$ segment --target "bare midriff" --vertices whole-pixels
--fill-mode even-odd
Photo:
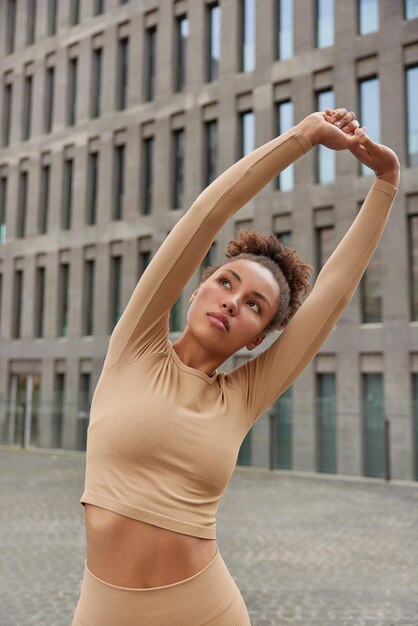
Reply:
[[[175,532],[124,516],[91,504],[85,504],[85,513],[87,548],[87,566],[91,573],[105,582],[122,587],[141,588],[150,588],[169,585],[191,577],[209,564],[216,554],[217,543],[215,539],[204,539]]]

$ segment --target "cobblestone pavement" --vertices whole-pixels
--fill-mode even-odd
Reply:
[[[296,474],[252,468],[238,468],[231,481],[218,513],[218,541],[222,555],[245,600],[254,626],[418,626],[418,484],[386,484],[378,480],[351,480],[335,477]],[[85,554],[83,510],[79,502],[83,484],[84,455],[80,453],[23,451],[0,448],[0,626],[70,626],[80,590]]]

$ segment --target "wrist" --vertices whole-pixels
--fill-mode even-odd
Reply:
[[[377,175],[377,178],[384,181],[388,182],[394,186],[397,187],[399,183],[400,176],[400,172],[399,168],[395,168],[395,169],[389,171],[382,174]]]
[[[320,128],[322,121],[318,114],[315,113],[308,116],[296,125],[308,138],[313,146],[320,143]]]

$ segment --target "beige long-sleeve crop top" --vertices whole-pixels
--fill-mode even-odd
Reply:
[[[282,135],[261,146],[234,164],[205,189],[175,226],[145,270],[112,334],[102,372],[93,395],[87,445],[85,487],[81,502],[94,504],[126,516],[184,534],[211,539],[216,538],[216,512],[235,467],[241,443],[256,420],[295,380],[317,353],[350,300],[378,244],[388,219],[396,190],[390,183],[376,179],[353,223],[319,274],[312,290],[290,322],[270,347],[256,357],[228,373],[216,370],[212,376],[183,364],[168,338],[169,311],[204,258],[217,233],[227,220],[276,175],[313,146],[300,128],[294,127]]]

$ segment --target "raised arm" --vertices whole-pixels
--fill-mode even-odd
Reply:
[[[105,362],[105,367],[132,362],[146,351],[157,350],[167,338],[169,310],[179,297],[184,287],[204,258],[218,232],[228,219],[246,203],[274,177],[312,147],[312,143],[302,129],[294,127],[282,135],[261,146],[241,159],[223,173],[202,192],[187,212],[174,227],[153,258],[138,283],[122,315],[112,333]]]
[[[229,375],[230,383],[246,395],[251,424],[289,387],[312,360],[331,332],[340,316],[351,300],[363,274],[379,242],[389,217],[399,179],[399,164],[395,154],[388,148],[375,143],[361,129],[356,131],[358,143],[350,147],[350,151],[360,160],[374,170],[377,176],[355,220],[320,272],[311,292],[277,340],[260,355],[232,371]]]

